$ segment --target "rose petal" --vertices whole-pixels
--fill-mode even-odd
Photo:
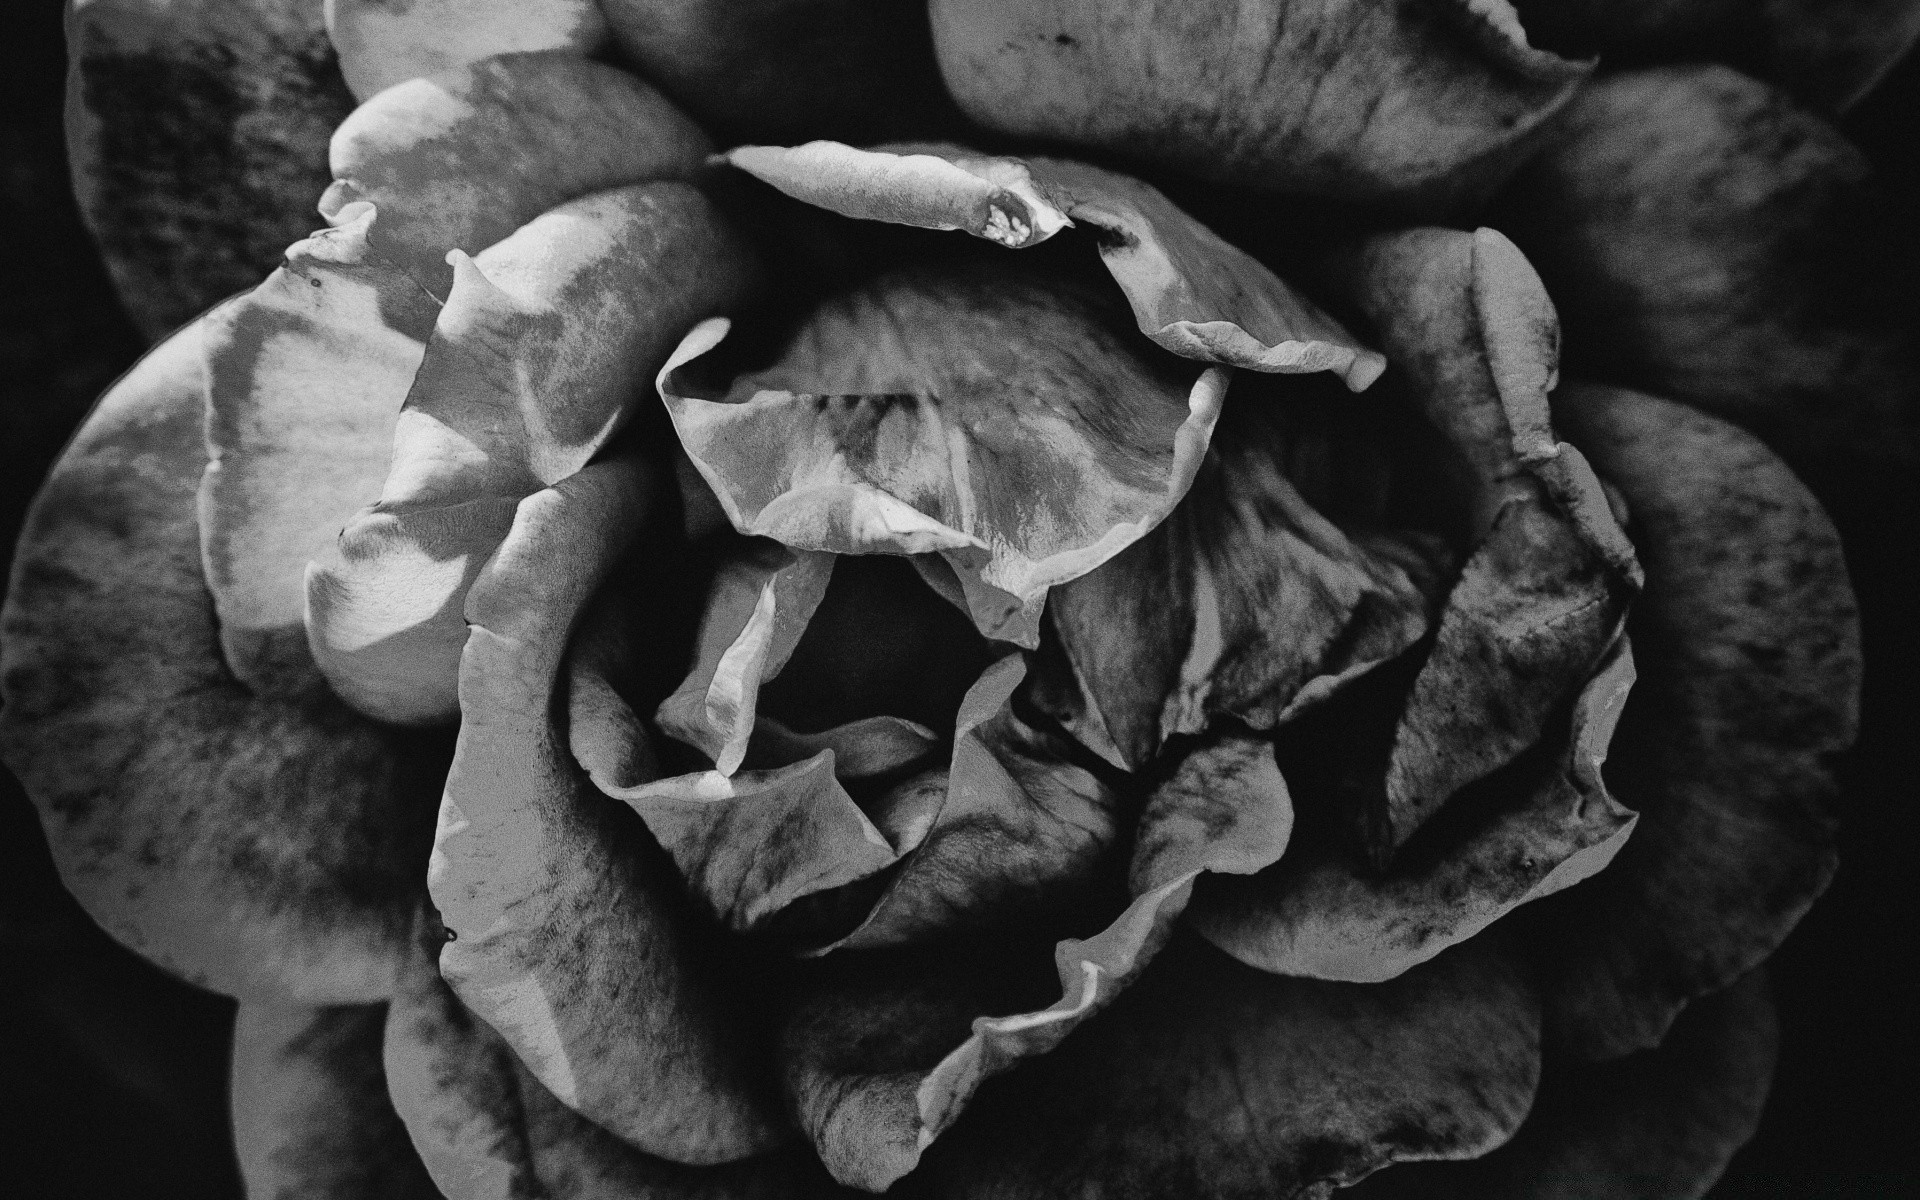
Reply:
[[[1514,0],[1524,19],[1543,44],[1604,55],[1610,65],[1720,61],[1772,82],[1816,108],[1840,112],[1862,98],[1920,35],[1920,6],[1908,0],[1774,0],[1729,3],[1698,0]]]
[[[316,658],[337,691],[362,712],[396,723],[428,723],[456,716],[458,662],[467,635],[463,607],[467,588],[508,529],[519,499],[580,469],[625,425],[671,348],[694,321],[740,302],[751,282],[752,258],[701,195],[685,184],[669,181],[597,193],[549,211],[473,259],[453,250],[456,279],[395,426],[390,470],[378,501],[348,522],[334,549],[313,561],[306,574],[306,627]]]
[[[1356,200],[1430,204],[1443,192],[1504,170],[1527,134],[1564,101],[1590,67],[1529,46],[1516,21],[1493,21],[1506,6],[1456,2],[1386,6],[1354,0],[1308,6],[1204,4],[1179,11],[1136,1],[1120,5],[1092,0],[1057,0],[1039,5],[1001,0],[939,0],[931,6],[936,53],[947,85],[969,117],[1000,132],[1098,147],[1214,180]]]
[[[1685,1013],[1659,1047],[1609,1064],[1550,1063],[1530,1115],[1510,1142],[1482,1158],[1468,1162],[1401,1167],[1375,1175],[1350,1194],[1354,1200],[1599,1200],[1705,1196],[1759,1123],[1776,1059],[1777,1019],[1763,976],[1756,973],[1725,991],[1699,1001]]]
[[[1279,974],[1367,983],[1389,979],[1480,932],[1510,910],[1571,886],[1605,868],[1626,843],[1637,818],[1608,795],[1600,770],[1634,677],[1633,659],[1622,640],[1574,705],[1571,736],[1544,764],[1522,764],[1486,782],[1491,795],[1462,795],[1462,806],[1499,805],[1469,832],[1423,846],[1416,842],[1386,873],[1371,870],[1354,854],[1324,844],[1291,852],[1279,865],[1250,878],[1207,881],[1189,912],[1189,923],[1209,941],[1248,965]]]
[[[959,229],[1012,249],[1035,245],[1076,223],[1094,230],[1101,259],[1126,295],[1142,332],[1169,351],[1191,359],[1260,371],[1292,373],[1333,371],[1359,392],[1383,371],[1385,362],[1251,256],[1224,241],[1145,182],[1069,160],[993,158],[953,145],[900,146],[865,151],[829,141],[791,147],[745,146],[726,152],[728,161],[790,196],[846,216],[937,229]]]
[[[1521,1123],[1533,1094],[1538,1072],[1537,1003],[1522,973],[1485,938],[1459,948],[1387,984],[1355,985],[1280,978],[1255,972],[1188,940],[1176,939],[1140,982],[1057,1051],[983,1091],[972,1110],[931,1152],[902,1195],[1032,1197],[1090,1194],[1226,1198],[1301,1195],[1352,1181],[1389,1162],[1473,1157],[1499,1144]]]
[[[918,4],[870,3],[863,0],[602,0],[621,55],[709,126],[724,131],[730,139],[832,137],[872,140],[893,136],[920,136],[957,118],[937,81],[924,8]]]
[[[340,59],[340,69],[354,96],[363,101],[394,84],[460,69],[497,54],[565,49],[585,55],[602,50],[610,36],[608,24],[595,0],[422,0],[396,7],[383,0],[325,0],[326,30]]]
[[[253,1001],[284,1004],[355,1003],[385,998],[428,850],[428,816],[446,761],[441,741],[379,728],[350,712],[328,693],[297,637],[274,643],[272,694],[254,694],[221,661],[214,610],[201,571],[193,492],[205,463],[200,326],[164,342],[108,393],[59,463],[25,527],[4,619],[4,703],[0,732],[8,763],[37,802],[64,881],[99,923],[127,945],[192,981]]]
[[[1394,362],[1431,423],[1449,444],[1474,492],[1474,550],[1441,613],[1435,643],[1415,679],[1390,750],[1384,793],[1368,821],[1368,833],[1382,858],[1400,846],[1457,790],[1503,766],[1538,739],[1546,724],[1588,680],[1613,641],[1640,576],[1631,547],[1615,523],[1598,480],[1577,450],[1555,441],[1548,419],[1547,392],[1556,377],[1557,332],[1552,304],[1525,258],[1499,233],[1429,229],[1375,237],[1362,246],[1348,273],[1348,288],[1376,325]]]
[[[1212,367],[1198,378],[1146,359],[1109,333],[1075,295],[997,272],[976,271],[933,278],[912,271],[888,276],[817,306],[767,367],[736,374],[728,356],[688,367],[726,335],[726,326],[710,322],[691,333],[660,376],[660,389],[685,447],[738,529],[798,548],[849,553],[944,554],[962,577],[972,575],[1028,606],[1052,586],[1092,569],[1146,532],[1178,502],[1195,474],[1220,406],[1226,374]],[[990,636],[1007,631],[1007,612],[975,609],[976,620]],[[726,382],[705,382],[718,369]]]
[[[383,215],[373,237],[376,249],[403,267],[433,296],[445,297],[453,279],[447,251],[479,252],[558,204],[598,191],[662,179],[687,177],[712,149],[704,134],[648,85],[630,74],[563,51],[498,55],[432,78],[414,79],[385,90],[354,111],[335,131],[328,153],[334,181],[319,202],[329,222],[350,219],[354,203],[372,202]]]
[[[156,339],[271,270],[286,246],[312,228],[309,204],[326,185],[326,138],[352,107],[322,27],[320,5],[307,0],[76,0],[69,9],[68,150],[81,211],[99,244],[126,310],[147,337]]]
[[[1556,393],[1556,414],[1628,498],[1650,585],[1629,626],[1646,670],[1618,732],[1611,784],[1642,816],[1633,839],[1607,873],[1538,912],[1553,973],[1549,1012],[1555,1035],[1588,1056],[1611,1056],[1654,1045],[1689,998],[1723,988],[1770,955],[1829,881],[1835,866],[1832,761],[1855,737],[1861,668],[1857,611],[1838,537],[1815,500],[1778,459],[1750,437],[1712,417],[1636,393],[1579,385]]]
[[[383,1059],[391,1097],[433,1179],[446,1195],[461,1200],[586,1200],[603,1197],[645,1197],[663,1200],[758,1200],[827,1194],[817,1166],[798,1153],[782,1153],[719,1166],[691,1167],[641,1153],[562,1104],[515,1057],[490,1028],[467,1011],[434,972],[430,955],[423,955],[405,975],[389,1011]]]
[[[380,1005],[311,1009],[241,1005],[234,1025],[231,1109],[235,1144],[248,1196],[264,1200],[294,1195],[322,1200],[439,1200],[440,1195],[414,1152],[406,1129],[389,1104],[382,1062],[382,1040],[387,1008]]]
[[[438,307],[368,244],[379,214],[365,210],[345,226],[320,232],[289,248],[285,264],[252,291],[215,310],[197,327],[205,338],[208,463],[199,498],[202,552],[226,661],[243,683],[262,691],[275,687],[267,673],[272,643],[287,640],[304,619],[306,562],[329,553],[342,528],[358,509],[378,495],[394,435],[396,413],[414,377]]]
[[[834,567],[834,555],[805,551],[793,552],[775,543],[757,542],[723,563],[714,576],[701,626],[694,668],[676,692],[661,704],[654,717],[664,732],[706,753],[720,776],[732,775],[744,759],[755,728],[760,684],[778,674],[788,660],[825,592]]]
[[[1722,67],[1662,68],[1614,76],[1585,91],[1564,115],[1561,136],[1522,172],[1500,207],[1500,220],[1535,262],[1562,307],[1569,367],[1587,377],[1685,400],[1753,429],[1791,459],[1839,451],[1887,462],[1910,462],[1917,451],[1913,397],[1920,389],[1920,301],[1908,283],[1920,268],[1920,252],[1903,207],[1878,190],[1865,158],[1827,124],[1768,87]]]
[[[565,644],[587,601],[637,535],[645,517],[644,470],[628,458],[599,462],[522,502],[513,529],[472,587],[465,610],[473,629],[461,666],[462,724],[428,882],[451,935],[440,968],[466,1004],[502,1034],[535,1075],[569,1106],[647,1153],[686,1162],[723,1162],[765,1149],[779,1134],[746,1061],[750,1051],[667,888],[669,872],[648,838],[586,784],[552,722]]]
[[[1424,634],[1446,554],[1429,540],[1350,537],[1307,503],[1282,471],[1289,433],[1272,420],[1236,410],[1182,506],[1158,528],[1098,570],[1053,591],[1050,611],[1080,694],[1062,707],[1098,724],[1113,741],[1121,765],[1143,766],[1170,735],[1201,732],[1215,715],[1228,715],[1263,730],[1290,719],[1367,670],[1407,649]]]

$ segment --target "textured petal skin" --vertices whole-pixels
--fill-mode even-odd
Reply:
[[[334,181],[318,202],[329,221],[351,219],[352,204],[369,201],[383,214],[373,237],[376,249],[403,267],[434,297],[446,298],[452,279],[448,250],[477,254],[547,210],[588,193],[657,179],[682,178],[698,167],[712,147],[702,132],[651,87],[627,73],[563,51],[499,55],[435,77],[411,80],[377,94],[335,129],[327,154]]]
[[[1911,0],[1515,0],[1523,18],[1543,43],[1583,53],[1601,53],[1610,65],[1719,61],[1771,82],[1817,109],[1841,112],[1863,97],[1920,35],[1920,5]]]
[[[1550,1063],[1528,1120],[1510,1142],[1474,1162],[1406,1166],[1376,1174],[1351,1192],[1353,1200],[1619,1200],[1655,1197],[1696,1200],[1709,1192],[1736,1151],[1754,1135],[1772,1081],[1778,1037],[1777,1020],[1763,973],[1757,972],[1722,992],[1700,1000],[1684,1014],[1660,1046],[1615,1062],[1589,1065],[1564,1060]]]
[[[466,614],[473,629],[460,667],[461,733],[442,806],[429,883],[451,938],[440,954],[441,969],[464,1003],[500,1033],[543,1084],[574,1109],[646,1153],[692,1164],[731,1161],[770,1147],[781,1135],[750,1064],[753,1038],[743,1035],[697,941],[696,927],[671,893],[671,870],[645,836],[587,784],[553,721],[566,641],[591,596],[639,534],[647,509],[645,467],[617,457],[591,466],[520,503],[514,527],[469,594]]]
[[[1134,988],[1052,1054],[1027,1066],[1004,1088],[984,1088],[973,1111],[934,1147],[901,1192],[909,1196],[1050,1197],[1085,1193],[1121,1197],[1195,1196],[1212,1200],[1317,1194],[1395,1161],[1473,1157],[1504,1141],[1525,1115],[1538,1077],[1537,1003],[1523,974],[1481,938],[1389,983],[1363,986],[1287,979],[1256,973],[1189,939],[1177,939]]]
[[[1722,67],[1694,66],[1635,71],[1601,80],[1571,103],[1559,122],[1560,135],[1517,176],[1494,217],[1533,260],[1559,304],[1566,328],[1568,369],[1585,377],[1690,402],[1758,432],[1790,459],[1804,460],[1837,452],[1890,465],[1911,462],[1920,449],[1913,398],[1920,393],[1920,295],[1907,283],[1920,268],[1920,249],[1898,200],[1880,192],[1866,160],[1829,125],[1774,89]]]
[[[270,691],[272,646],[297,634],[304,616],[306,562],[330,553],[343,525],[379,492],[398,411],[418,368],[437,306],[368,244],[378,214],[367,211],[340,228],[321,231],[289,248],[285,264],[250,292],[220,307],[197,325],[204,347],[209,462],[197,496],[202,555],[219,622],[222,650],[231,669],[255,690]]]
[[[235,1021],[231,1094],[234,1137],[249,1200],[439,1200],[439,1194],[414,1151],[408,1133],[389,1103],[381,1056],[387,1008],[377,1005],[311,1009],[242,1005]]]
[[[353,106],[326,38],[319,0],[75,0],[69,7],[68,149],[80,210],[101,248],[126,311],[146,337],[157,338],[272,270],[284,248],[314,227],[311,205],[327,185],[327,138]]]
[[[848,553],[943,554],[962,578],[985,584],[991,596],[967,596],[983,632],[1020,640],[1048,587],[1089,571],[1152,528],[1179,501],[1197,469],[1222,401],[1226,374],[1217,367],[1193,375],[1145,357],[1108,332],[1098,309],[1072,292],[993,269],[958,274],[896,273],[827,300],[813,310],[764,367],[742,371],[726,352],[693,367],[727,332],[711,322],[691,334],[660,376],[659,387],[686,450],[739,530],[801,549]]]
[[[1077,223],[1095,234],[1103,262],[1126,295],[1142,332],[1169,351],[1199,361],[1276,373],[1334,371],[1358,392],[1377,378],[1385,362],[1251,256],[1222,240],[1149,185],[1120,174],[1068,160],[989,158],[963,147],[941,144],[860,150],[830,141],[795,147],[739,147],[727,152],[728,161],[791,196],[842,215],[936,229],[959,229],[1013,249],[1036,245]]]
[[[1855,735],[1861,668],[1857,611],[1838,538],[1816,501],[1777,458],[1749,435],[1670,401],[1582,384],[1556,394],[1557,418],[1628,498],[1634,539],[1647,564],[1648,588],[1629,625],[1644,673],[1622,722],[1608,776],[1622,800],[1642,814],[1635,835],[1608,872],[1537,911],[1543,953],[1552,966],[1549,1012],[1553,1034],[1582,1055],[1612,1056],[1655,1045],[1689,998],[1724,988],[1769,956],[1827,884],[1835,867],[1832,762]]]
[[[1502,173],[1532,129],[1566,100],[1590,66],[1528,47],[1515,26],[1499,27],[1468,3],[1381,4],[1360,0],[1297,6],[1272,0],[1249,4],[1082,0],[939,0],[931,6],[936,50],[946,83],[970,118],[1000,132],[1093,146],[1209,179],[1289,192],[1425,207]]]
[[[753,258],[699,192],[675,180],[599,192],[551,209],[472,259],[453,251],[456,277],[393,428],[392,460],[377,502],[357,514],[305,574],[306,626],[315,657],[342,698],[375,718],[408,725],[450,720],[457,714],[457,665],[467,635],[463,609],[467,588],[510,525],[519,499],[578,470],[617,434],[646,399],[647,384],[691,324],[742,303],[754,278]]]
[[[5,708],[0,733],[9,764],[36,801],[67,886],[97,920],[125,944],[191,981],[252,1001],[285,1004],[360,1003],[385,998],[426,862],[432,803],[446,764],[443,740],[381,729],[345,709],[326,689],[297,638],[278,644],[277,692],[259,696],[236,679],[221,660],[215,616],[201,572],[193,493],[205,463],[200,332],[192,327],[164,343],[110,391],[58,465],[25,527],[3,620]]]
[[[601,0],[620,56],[701,120],[731,140],[791,140],[826,137],[865,141],[940,133],[958,116],[937,82],[924,7],[916,3],[873,3],[868,0]]]
[[[717,1167],[690,1167],[641,1153],[567,1107],[532,1076],[494,1032],[465,1009],[434,971],[430,950],[404,971],[384,1029],[384,1065],[391,1097],[436,1185],[449,1200],[775,1200],[804,1197],[823,1199],[840,1194],[821,1175],[818,1165],[800,1153],[783,1152]]]
[[[605,48],[611,32],[596,0],[418,0],[397,4],[387,0],[325,0],[326,31],[338,55],[342,75],[355,96],[363,101],[394,84],[455,70],[494,55],[562,49],[591,55]]]

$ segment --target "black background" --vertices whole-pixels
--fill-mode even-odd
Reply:
[[[1862,738],[1846,764],[1840,876],[1772,963],[1783,1028],[1782,1060],[1761,1130],[1713,1194],[1717,1199],[1920,1196],[1920,1082],[1914,1050],[1920,1000],[1915,974],[1914,858],[1920,849],[1920,631],[1916,631],[1920,490],[1914,480],[1874,480],[1838,473],[1811,481],[1841,525],[1864,610],[1867,675]],[[60,889],[31,809],[11,777],[0,774],[0,1107],[0,1193],[40,1200],[142,1196],[226,1200],[240,1192],[225,1125],[226,1038],[232,1004],[167,978],[108,941]],[[92,400],[137,355],[141,343],[120,311],[74,209],[63,160],[61,110],[64,65],[60,0],[12,0],[0,33],[0,456],[0,525],[5,553],[40,477]],[[1920,59],[1912,56],[1843,123],[1915,219],[1920,221]]]

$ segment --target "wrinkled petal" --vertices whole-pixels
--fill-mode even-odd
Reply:
[[[1920,296],[1910,284],[1920,269],[1920,253],[1905,206],[1879,190],[1866,159],[1832,128],[1769,87],[1724,68],[1700,66],[1646,70],[1612,77],[1583,92],[1565,113],[1559,137],[1515,179],[1497,218],[1538,266],[1565,317],[1568,367],[1586,377],[1684,400],[1757,431],[1789,459],[1839,451],[1887,462],[1910,462],[1917,451],[1913,397],[1920,392]]]
[[[910,3],[873,3],[869,0],[602,0],[620,55],[709,126],[725,132],[730,140],[835,137],[863,140],[924,135],[958,118],[937,81],[924,6]]]
[[[1187,916],[1190,924],[1212,943],[1250,966],[1279,974],[1367,983],[1389,979],[1480,932],[1509,911],[1586,879],[1607,866],[1625,845],[1637,818],[1608,794],[1600,770],[1634,677],[1633,661],[1623,639],[1574,705],[1571,736],[1543,766],[1517,764],[1513,774],[1487,780],[1488,796],[1462,795],[1461,806],[1498,805],[1464,837],[1429,830],[1441,844],[1414,845],[1384,873],[1371,870],[1356,853],[1322,845],[1291,852],[1279,865],[1250,878],[1209,880]]]
[[[1707,1195],[1735,1153],[1756,1132],[1773,1075],[1778,1037],[1777,1019],[1764,976],[1758,973],[1691,1006],[1658,1047],[1610,1064],[1549,1063],[1531,1113],[1511,1141],[1482,1158],[1468,1162],[1400,1167],[1372,1177],[1351,1193],[1352,1200],[1639,1200],[1650,1197],[1698,1198]]]
[[[816,306],[766,366],[740,371],[727,352],[692,366],[726,336],[727,325],[711,321],[692,332],[661,374],[659,386],[686,450],[738,529],[798,548],[844,553],[943,554],[956,570],[1035,608],[1048,587],[1089,571],[1145,533],[1180,501],[1197,470],[1224,394],[1225,372],[1211,367],[1198,377],[1147,359],[1116,337],[1072,294],[996,271],[952,275],[894,274]],[[976,620],[989,636],[1003,635],[1020,614],[973,603]]]
[[[1307,503],[1283,472],[1287,434],[1269,421],[1232,414],[1184,504],[1153,532],[1096,571],[1053,591],[1049,611],[1073,671],[1072,693],[1051,706],[1091,748],[1106,740],[1118,765],[1143,766],[1173,734],[1201,732],[1213,717],[1226,715],[1265,730],[1291,718],[1373,667],[1411,647],[1428,629],[1430,607],[1447,565],[1445,550],[1430,539],[1351,537]]]
[[[670,890],[671,871],[647,836],[594,791],[569,757],[565,738],[553,725],[566,641],[594,591],[637,536],[646,514],[644,469],[628,458],[599,462],[522,502],[513,529],[473,586],[465,609],[473,628],[461,666],[462,726],[441,812],[429,884],[449,932],[440,967],[464,1003],[502,1035],[534,1074],[566,1104],[638,1149],[682,1162],[723,1162],[766,1149],[779,1134],[750,1068],[751,1048]]]
[[[158,338],[271,270],[286,246],[312,229],[312,200],[327,186],[326,139],[353,107],[322,27],[320,4],[308,0],[74,0],[69,9],[68,151],[81,212],[100,246],[126,311],[148,338]]]
[[[225,661],[243,682],[262,691],[274,688],[265,659],[303,621],[305,563],[329,553],[342,528],[359,508],[378,495],[394,435],[395,417],[420,364],[438,306],[370,248],[369,234],[380,216],[364,210],[351,223],[313,235],[289,248],[285,264],[250,292],[217,309],[198,326],[205,345],[208,465],[199,494],[200,535],[208,588],[212,591]]]
[[[1598,479],[1577,450],[1556,441],[1548,421],[1547,394],[1556,377],[1557,334],[1553,306],[1530,266],[1509,241],[1494,231],[1413,230],[1368,240],[1350,267],[1348,288],[1379,329],[1390,356],[1431,423],[1450,445],[1474,494],[1475,549],[1445,602],[1433,645],[1412,686],[1389,753],[1384,792],[1367,825],[1377,855],[1389,855],[1460,788],[1495,771],[1538,740],[1548,721],[1581,689],[1615,640],[1640,574],[1630,546],[1615,522]]]
[[[1004,1085],[988,1084],[967,1116],[935,1146],[901,1193],[908,1196],[1051,1197],[1080,1194],[1187,1196],[1211,1200],[1316,1194],[1315,1187],[1350,1182],[1390,1162],[1476,1157],[1507,1139],[1526,1114],[1538,1076],[1537,1003],[1523,975],[1484,938],[1385,984],[1357,985],[1280,978],[1255,972],[1189,940],[1176,939],[1135,987],[1051,1055],[1025,1066]]]
[[[403,974],[385,1028],[384,1065],[391,1097],[435,1183],[450,1200],[598,1200],[609,1197],[644,1197],[648,1200],[758,1200],[827,1194],[817,1166],[796,1153],[782,1153],[719,1166],[692,1167],[643,1154],[566,1106],[535,1078],[487,1025],[470,1014],[434,972],[429,953]]]
[[[796,198],[850,217],[939,229],[959,229],[1012,249],[1035,245],[1076,223],[1093,231],[1101,258],[1127,297],[1141,331],[1168,351],[1199,361],[1272,372],[1334,371],[1356,392],[1370,385],[1385,362],[1254,258],[1227,243],[1144,182],[1070,160],[990,158],[958,146],[936,145],[859,150],[830,141],[791,148],[748,146],[726,152],[729,162]]]
[[[354,95],[363,101],[394,84],[460,69],[494,55],[562,49],[590,55],[605,47],[610,30],[596,0],[418,0],[398,6],[383,0],[325,0],[326,30],[339,58],[341,72]]]
[[[234,1024],[231,1109],[240,1172],[250,1200],[273,1200],[294,1195],[321,1200],[439,1200],[440,1195],[414,1151],[407,1132],[388,1100],[381,1053],[387,1008],[377,1005],[312,1009],[241,1005]]]
[[[1563,103],[1590,67],[1532,47],[1506,4],[1452,0],[1386,5],[1356,0],[1311,5],[1206,3],[1184,8],[1102,0],[939,0],[931,6],[936,53],[948,87],[970,118],[1000,132],[1097,147],[1213,180],[1346,199],[1429,206],[1453,188],[1500,174],[1541,121]]]
[[[356,202],[371,202],[382,214],[373,243],[435,297],[445,297],[453,279],[448,250],[478,254],[550,208],[594,192],[655,180],[687,177],[712,149],[704,134],[646,83],[623,71],[562,51],[498,55],[431,78],[410,80],[377,94],[338,126],[329,147],[329,161],[334,181],[319,201],[320,212],[331,222],[351,219]]]
[[[1835,869],[1833,760],[1856,736],[1861,674],[1858,618],[1839,539],[1818,504],[1782,463],[1754,439],[1712,417],[1636,393],[1582,385],[1556,393],[1556,415],[1627,498],[1650,583],[1629,626],[1645,670],[1622,722],[1608,774],[1612,786],[1641,816],[1635,835],[1608,872],[1537,912],[1545,955],[1553,967],[1549,1012],[1554,1035],[1588,1056],[1611,1056],[1654,1045],[1689,998],[1724,988],[1768,957],[1825,887]]]
[[[315,559],[306,576],[306,627],[316,658],[337,691],[358,709],[385,721],[420,724],[456,715],[458,662],[467,635],[463,607],[468,587],[511,524],[518,500],[579,470],[626,424],[670,350],[693,322],[739,303],[751,283],[752,258],[702,197],[686,184],[669,181],[597,193],[549,211],[473,259],[453,250],[456,278],[394,427],[391,464],[377,502],[348,521],[335,548]]]
[[[165,342],[110,390],[58,464],[24,528],[4,618],[4,699],[0,738],[9,765],[41,807],[43,825],[67,886],[102,926],[133,949],[191,981],[252,1001],[285,1004],[363,1003],[385,998],[428,851],[431,807],[446,763],[441,741],[379,728],[343,707],[325,687],[297,637],[274,643],[273,693],[255,694],[222,663],[214,609],[202,575],[193,496],[206,460],[202,429],[204,360],[197,325]]]
[[[984,1082],[1030,1058],[1051,1051],[1135,980],[1164,944],[1193,891],[1194,881],[1204,872],[1251,873],[1273,863],[1285,848],[1293,820],[1287,792],[1266,742],[1224,735],[1192,751],[1153,793],[1140,820],[1128,886],[1134,899],[1116,919],[1091,938],[1062,940],[1053,952],[1061,996],[1047,1007],[1000,1016],[976,1016],[969,1033],[922,1075],[883,1073],[808,1043],[833,1030],[832,1018],[805,1009],[786,1039],[799,1060],[789,1066],[789,1083],[804,1123],[829,1169],[844,1182],[877,1191],[911,1169],[927,1146],[954,1122]]]
[[[1724,62],[1777,85],[1811,106],[1830,111],[1844,110],[1860,99],[1920,36],[1920,5],[1911,0],[1744,0],[1514,0],[1524,20],[1541,42],[1566,52],[1603,55],[1610,65],[1712,61]]]

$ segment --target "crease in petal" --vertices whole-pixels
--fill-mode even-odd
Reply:
[[[494,55],[562,49],[589,56],[605,48],[611,33],[598,0],[417,0],[401,6],[378,0],[325,0],[325,26],[349,89],[362,102],[396,83],[451,72]]]
[[[885,146],[867,151],[828,141],[792,147],[744,146],[726,152],[728,162],[795,198],[846,216],[942,230],[958,229],[1011,249],[1036,245],[1077,224],[1095,234],[1101,259],[1129,302],[1140,331],[1163,348],[1188,359],[1264,372],[1334,372],[1355,392],[1370,386],[1384,368],[1384,360],[1251,256],[1224,241],[1147,183],[1071,160],[995,158],[949,144]]]
[[[257,287],[214,310],[193,329],[204,345],[207,463],[198,502],[205,575],[218,613],[222,646],[231,669],[250,686],[270,690],[272,683],[255,664],[263,644],[302,620],[304,562],[326,554],[353,513],[378,494],[398,412],[417,371],[439,306],[370,244],[381,214],[364,206],[340,227],[320,231],[289,248],[284,264]]]
[[[1569,733],[1541,769],[1518,765],[1518,778],[1490,777],[1487,796],[1462,795],[1461,803],[1490,804],[1491,812],[1476,816],[1471,831],[1401,857],[1385,873],[1374,870],[1353,851],[1323,845],[1299,849],[1270,870],[1248,878],[1212,880],[1202,887],[1186,919],[1208,941],[1249,966],[1277,974],[1362,983],[1386,981],[1476,935],[1509,912],[1587,879],[1610,865],[1632,834],[1638,817],[1612,797],[1600,773],[1634,678],[1633,658],[1623,637],[1572,706]],[[1428,837],[1444,833],[1430,826]]]
[[[1220,410],[1228,373],[1213,367],[1193,376],[1136,352],[1108,332],[1091,305],[1068,290],[983,268],[936,277],[913,271],[894,273],[822,302],[774,350],[772,362],[741,370],[721,343],[729,327],[714,321],[695,329],[661,373],[658,386],[684,447],[737,529],[800,549],[844,553],[941,554],[956,572],[982,632],[1025,640],[1034,636],[1039,603],[1048,588],[1091,570],[1146,533],[1176,505],[1194,478]]]
[[[466,638],[464,598],[488,556],[506,534],[520,499],[579,470],[619,432],[640,405],[646,384],[688,326],[741,301],[753,281],[753,259],[703,198],[685,183],[663,181],[596,193],[547,211],[475,258],[449,251],[456,276],[391,432],[389,468],[376,500],[346,522],[336,544],[312,557],[305,576],[307,634],[317,660],[337,691],[356,707],[384,721],[414,724],[450,720],[457,714],[458,663]]]
[[[435,297],[446,297],[453,278],[449,250],[476,255],[551,208],[595,192],[658,180],[688,178],[712,149],[703,132],[648,85],[630,73],[559,50],[495,55],[436,76],[411,79],[378,93],[342,121],[330,140],[329,161],[334,181],[319,201],[319,211],[330,222],[349,219],[357,203],[373,203],[384,215],[373,244]]]
[[[612,458],[594,464],[521,502],[513,528],[466,598],[471,632],[461,665],[461,731],[443,802],[428,883],[449,933],[439,966],[465,1005],[500,1033],[532,1073],[565,1104],[639,1150],[683,1163],[723,1163],[769,1149],[781,1134],[751,1064],[751,1043],[669,882],[671,871],[647,835],[589,785],[555,724],[567,641],[592,596],[638,536],[647,516],[647,470],[630,458]]]

